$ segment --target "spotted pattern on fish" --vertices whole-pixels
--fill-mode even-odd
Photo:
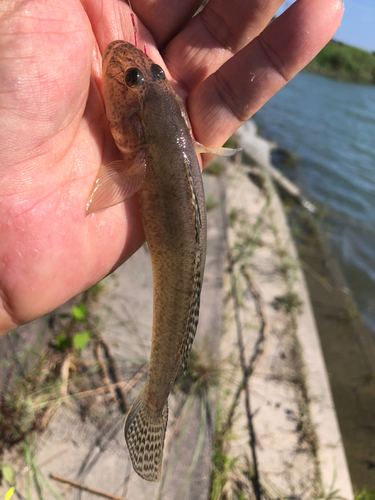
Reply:
[[[195,215],[195,225],[196,237],[196,241],[199,245],[200,239],[200,230],[202,226],[201,219],[200,211],[195,190],[193,179],[191,175],[189,175],[190,184],[192,197],[192,202]]]
[[[186,374],[187,366],[187,360],[196,334],[199,317],[201,286],[202,277],[201,274],[201,257],[200,250],[196,251],[195,263],[194,278],[192,299],[191,301],[184,340],[181,347],[181,362],[184,374]],[[199,246],[200,240],[201,220],[199,206],[195,191],[193,179],[190,172],[188,164],[186,164],[188,178],[191,191],[191,197],[195,218],[196,242]]]
[[[181,361],[184,374],[186,374],[187,364],[187,360],[195,337],[199,318],[199,317],[201,286],[201,261],[200,252],[197,252],[195,262],[195,270],[193,290],[193,294],[189,314],[184,341],[181,347]]]
[[[196,242],[199,246],[200,240],[200,233],[202,225],[199,205],[195,189],[193,178],[190,169],[189,163],[186,157],[185,160],[185,165],[187,180],[190,187],[191,195],[191,201],[193,206],[193,210],[195,222]]]
[[[145,480],[158,482],[160,480],[162,464],[164,440],[168,417],[168,405],[163,406],[162,418],[149,412],[144,404],[143,391],[141,392],[134,402],[125,420],[124,433],[133,467],[136,472]]]

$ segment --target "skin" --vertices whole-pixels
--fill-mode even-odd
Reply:
[[[134,40],[128,5],[118,0],[66,0],[62,3],[51,0],[3,0],[0,4],[0,236],[0,333],[4,334],[19,325],[41,316],[101,279],[132,255],[145,239],[136,198],[99,213],[84,217],[86,199],[100,166],[121,158],[112,138],[104,112],[101,79],[101,55],[108,43],[114,39]],[[331,38],[340,24],[343,8],[341,0],[299,0],[279,18],[267,26],[282,0],[234,0],[230,2],[212,0],[201,14],[188,22],[198,3],[192,0],[133,0],[132,6],[137,18],[139,43],[147,43],[147,52],[164,70],[185,102],[196,140],[207,146],[219,146],[247,119],[309,62]]]

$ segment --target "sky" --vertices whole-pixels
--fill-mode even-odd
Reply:
[[[341,25],[332,39],[367,50],[371,52],[375,52],[375,0],[344,0],[345,10]],[[284,4],[279,11],[279,14],[294,1],[292,0],[286,0]]]

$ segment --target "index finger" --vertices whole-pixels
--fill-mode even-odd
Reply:
[[[163,57],[173,78],[189,92],[234,55],[253,40],[266,27],[284,0],[231,0],[231,2],[220,0],[210,0],[207,5],[165,49]]]
[[[341,0],[317,0],[313,3],[308,0],[299,0],[275,20],[250,43],[192,91],[187,99],[187,108],[197,140],[207,146],[221,145],[241,124],[249,118],[268,100],[293,77],[304,68],[332,37],[339,25],[343,11]]]
[[[153,35],[157,46],[160,52],[168,44],[170,40],[176,36],[187,22],[192,18],[202,2],[202,0],[184,0],[182,3],[181,0],[131,0],[131,6],[137,15],[142,22]]]

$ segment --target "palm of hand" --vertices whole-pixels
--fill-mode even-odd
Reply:
[[[51,0],[19,2],[15,7],[13,0],[6,0],[0,10],[5,33],[0,42],[0,187],[0,334],[49,311],[102,278],[131,255],[143,242],[143,232],[135,198],[102,212],[85,217],[86,200],[100,165],[119,158],[107,124],[101,94],[100,55],[108,43],[115,39],[134,41],[129,6],[116,0],[105,4],[97,0],[68,0],[57,4]],[[158,47],[164,47],[163,56],[168,68],[173,71],[172,80],[188,97],[187,106],[197,140],[208,146],[219,145],[247,118],[306,63],[329,39],[341,16],[339,9],[331,18],[331,28],[323,37],[323,27],[318,41],[310,42],[311,55],[295,56],[281,77],[273,62],[274,82],[265,92],[261,77],[254,85],[254,72],[244,65],[247,59],[256,59],[260,49],[255,46],[240,57],[229,59],[264,28],[280,2],[272,0],[268,11],[263,13],[262,21],[253,22],[251,30],[245,26],[256,16],[247,5],[245,23],[239,27],[237,38],[226,36],[220,44],[213,39],[206,22],[219,12],[195,19],[184,29],[180,28],[195,10],[199,2],[191,0],[181,9],[178,2],[162,17],[163,1],[153,5],[147,0],[139,0],[134,6],[136,12],[147,12],[141,17],[152,31]],[[149,32],[139,24],[140,42],[146,41],[148,53],[155,62],[166,67]],[[204,80],[228,60],[223,72]],[[237,81],[242,71],[242,87],[231,86],[231,81]],[[338,4],[338,0],[324,0],[325,4]],[[253,65],[265,71],[258,60]],[[237,18],[244,20],[244,13],[238,12]],[[231,13],[228,22],[235,23]],[[226,101],[226,95],[231,95],[231,102]],[[250,87],[254,96],[248,96]]]

